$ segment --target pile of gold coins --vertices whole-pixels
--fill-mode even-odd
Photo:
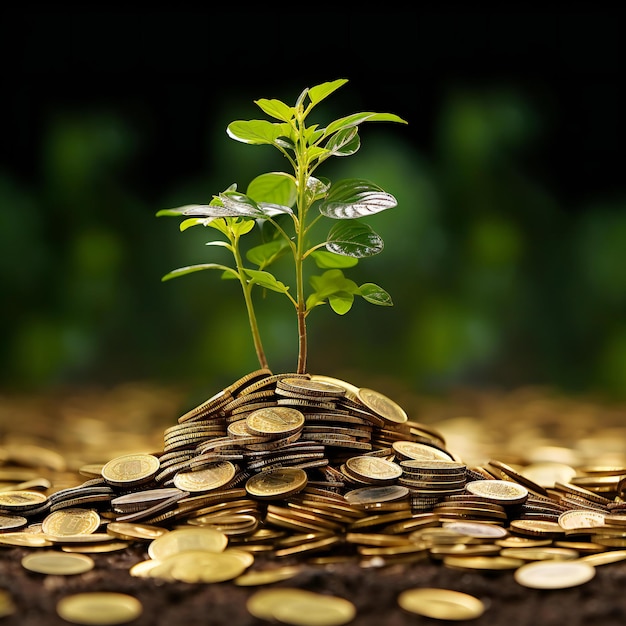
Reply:
[[[544,589],[576,586],[592,580],[596,567],[626,559],[626,466],[589,466],[564,474],[560,463],[538,475],[494,458],[483,464],[469,464],[448,448],[443,432],[411,419],[400,405],[386,395],[331,377],[291,373],[275,374],[264,368],[246,375],[185,414],[163,432],[163,449],[121,454],[104,463],[80,466],[81,483],[56,489],[43,478],[32,478],[0,488],[0,545],[37,549],[23,559],[23,568],[42,573],[73,574],[87,571],[95,565],[88,553],[121,550],[137,541],[146,544],[148,558],[129,569],[132,576],[193,583],[233,582],[240,586],[258,586],[286,580],[299,573],[298,560],[319,566],[347,561],[371,568],[429,560],[457,570],[514,570],[519,585]],[[316,606],[319,624],[343,624],[355,618],[354,606],[346,600],[284,587],[256,592],[251,598],[247,610],[258,618],[307,625],[305,606]],[[404,610],[444,619],[469,619],[481,615],[486,607],[476,598],[448,590],[407,589],[397,600]],[[82,594],[58,608],[60,616],[93,609],[94,602],[110,607],[99,614],[120,612],[133,620],[142,609],[122,594]],[[10,599],[0,593],[0,615],[10,613]],[[325,622],[320,611],[329,613]]]

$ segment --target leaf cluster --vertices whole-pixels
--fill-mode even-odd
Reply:
[[[383,288],[373,283],[357,284],[344,275],[344,270],[357,264],[360,259],[381,253],[384,244],[381,237],[361,219],[397,206],[396,199],[373,182],[355,178],[333,182],[316,174],[318,169],[328,158],[352,156],[360,149],[359,126],[365,122],[406,122],[395,114],[368,112],[356,113],[336,120],[324,127],[307,123],[311,110],[348,81],[341,79],[304,89],[292,107],[277,99],[259,99],[254,102],[272,121],[260,119],[232,121],[227,128],[227,135],[237,141],[253,145],[270,145],[283,154],[292,169],[288,172],[270,172],[259,175],[250,182],[245,193],[239,191],[236,182],[214,196],[208,204],[195,204],[161,210],[156,214],[184,218],[180,225],[181,232],[195,226],[205,226],[216,230],[224,237],[206,244],[225,248],[232,254],[233,264],[205,263],[179,268],[164,275],[163,281],[206,269],[220,270],[223,277],[238,279],[242,289],[259,362],[262,367],[267,366],[251,295],[253,286],[281,294],[293,304],[298,323],[299,351],[297,372],[305,372],[307,348],[306,318],[316,307],[327,304],[339,315],[347,314],[357,296],[374,305],[392,306],[391,297]],[[290,257],[294,281],[288,286],[269,269],[282,257]],[[331,218],[332,224],[322,242],[312,239],[314,228],[322,218]],[[242,253],[241,238],[253,232],[260,233],[260,242]],[[310,276],[305,290],[303,265],[310,258],[321,273]]]

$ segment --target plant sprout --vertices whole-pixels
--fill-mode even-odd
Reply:
[[[254,102],[264,113],[275,121],[262,120],[232,121],[227,128],[228,137],[251,145],[271,145],[285,157],[291,168],[291,172],[271,172],[259,175],[250,182],[245,194],[238,191],[236,183],[214,196],[208,205],[193,204],[158,211],[157,215],[185,217],[180,226],[181,231],[200,225],[217,230],[225,239],[210,241],[205,245],[225,247],[232,255],[234,266],[217,263],[205,263],[178,268],[163,276],[163,281],[202,270],[213,269],[221,272],[223,278],[235,278],[241,286],[253,341],[260,367],[269,368],[261,338],[252,295],[254,288],[283,294],[291,303],[297,317],[298,340],[297,373],[307,373],[307,317],[317,307],[327,303],[336,314],[343,315],[350,310],[357,295],[373,305],[392,306],[392,298],[382,287],[370,282],[359,285],[345,276],[343,270],[356,265],[359,259],[376,255],[383,250],[383,239],[360,219],[396,206],[396,199],[371,181],[355,178],[333,182],[316,174],[318,169],[329,157],[343,157],[355,154],[360,148],[359,125],[365,122],[407,122],[395,114],[368,112],[356,113],[336,120],[324,127],[307,123],[311,110],[348,81],[340,79],[304,89],[292,107],[276,99],[259,99]],[[284,256],[292,260],[293,285],[286,285],[267,269]],[[329,218],[334,221],[324,241],[311,241],[313,227],[323,218]],[[260,243],[243,251],[240,239],[253,232],[260,234]],[[321,273],[309,276],[309,289],[305,288],[305,263],[312,260]]]

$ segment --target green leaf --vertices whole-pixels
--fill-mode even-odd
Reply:
[[[333,219],[354,219],[378,213],[384,210],[397,206],[397,202],[394,196],[386,192],[373,183],[360,179],[346,179],[333,184],[325,200],[321,204],[319,209],[322,214]]]
[[[381,252],[384,245],[382,238],[366,224],[352,220],[339,221],[329,232],[328,239],[326,243],[326,249],[337,254],[359,258],[372,256]]]
[[[174,216],[179,217],[187,215],[192,215],[196,212],[202,211],[208,209],[208,205],[190,204],[179,207],[168,209],[163,209],[159,210],[156,214],[157,217],[162,216]],[[198,214],[205,215],[204,213],[196,213]]]
[[[316,200],[323,198],[327,193],[330,188],[331,184],[329,180],[325,178],[317,178],[310,176],[307,181],[307,194],[311,205]]]
[[[288,124],[283,124],[273,123],[266,120],[242,120],[232,122],[228,125],[227,130],[228,136],[235,140],[245,143],[258,145],[267,144],[274,144],[279,137],[284,136],[289,137],[290,133],[290,129]]]
[[[316,266],[322,269],[349,268],[358,264],[358,259],[356,258],[337,254],[324,250],[317,250],[311,253],[311,257],[314,259]]]
[[[285,207],[293,207],[297,199],[297,189],[295,180],[293,176],[282,172],[272,172],[258,176],[251,181],[247,189],[247,195],[258,203],[268,203],[274,205],[281,205]]]
[[[172,271],[162,277],[161,281],[166,281],[175,278],[200,271],[210,269],[215,269],[234,274],[236,278],[238,275],[235,270],[221,264],[209,263],[205,264],[201,264],[183,267]]]
[[[288,122],[294,117],[294,109],[281,101],[276,99],[259,99],[254,102],[268,115],[284,122]]]
[[[354,296],[351,294],[343,292],[330,296],[328,300],[331,307],[334,312],[340,315],[346,314],[352,307],[354,300]]]
[[[227,217],[220,219],[216,219],[207,224],[208,226],[217,230],[225,235],[230,240],[232,236],[241,236],[248,233],[255,227],[256,223],[254,219],[246,217]]]
[[[283,239],[278,239],[256,246],[248,250],[246,254],[246,259],[258,266],[261,270],[268,266],[285,253],[288,249],[288,243]]]
[[[323,83],[310,88],[309,88],[307,93],[312,105],[316,105],[349,81],[346,79],[336,79],[338,80]]]
[[[350,156],[358,151],[360,147],[360,140],[357,127],[352,127],[339,131],[330,137],[324,147],[328,150],[330,156]]]
[[[205,218],[191,218],[187,219],[180,223],[179,229],[182,232],[194,226],[199,225],[208,226],[210,222],[217,218],[210,217]]]
[[[352,114],[334,121],[326,127],[324,135],[327,136],[340,130],[355,126],[367,121],[377,121],[396,122],[405,124],[409,123],[395,114],[387,113],[363,112]]]
[[[265,271],[246,269],[244,269],[245,274],[251,278],[251,282],[260,286],[276,292],[287,293],[289,288],[281,282],[276,279],[271,273]]]
[[[368,302],[376,305],[385,306],[393,306],[393,303],[390,294],[379,286],[373,283],[365,283],[360,286],[360,295]]]
[[[334,294],[345,292],[360,295],[360,290],[354,281],[346,278],[341,270],[337,269],[332,269],[325,272],[321,275],[315,275],[310,277],[310,283],[320,299],[325,299]]]

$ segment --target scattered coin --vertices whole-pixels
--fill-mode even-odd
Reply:
[[[86,555],[78,554],[73,554],[55,551],[46,551],[28,554],[22,558],[21,564],[26,569],[33,572],[55,575],[68,575],[84,573],[92,569],[95,564],[92,558]]]
[[[581,560],[549,560],[528,563],[518,568],[514,573],[514,579],[522,586],[539,589],[562,589],[581,585],[592,579],[595,575],[595,568],[590,564]]]
[[[127,623],[136,619],[142,614],[143,606],[135,597],[125,594],[113,592],[85,592],[64,597],[57,604],[56,609],[59,616],[69,622],[89,626],[110,626]]]
[[[356,617],[356,608],[350,601],[336,596],[332,596],[294,588],[281,588],[277,589],[257,591],[249,598],[246,605],[249,612],[256,618],[297,626],[340,626],[350,622]]]
[[[437,588],[413,588],[401,592],[397,600],[400,607],[406,611],[427,617],[444,620],[468,620],[480,617],[485,612],[485,605],[480,599],[468,594],[452,590]]]

